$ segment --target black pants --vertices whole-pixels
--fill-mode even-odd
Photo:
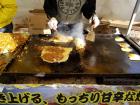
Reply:
[[[11,22],[10,24],[2,28],[0,28],[0,33],[12,33],[13,31],[13,24]]]

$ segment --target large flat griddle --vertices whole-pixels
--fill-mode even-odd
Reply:
[[[87,43],[86,49],[84,55],[80,58],[79,54],[77,52],[73,51],[70,56],[69,60],[67,62],[58,64],[59,63],[51,64],[42,61],[40,57],[40,52],[41,54],[40,48],[43,46],[48,45],[48,43],[44,41],[42,41],[45,37],[33,36],[28,43],[23,51],[20,56],[16,57],[16,59],[9,65],[4,73],[5,74],[14,73],[35,74],[40,73],[44,73],[50,75],[50,74],[54,75],[65,74],[91,74],[100,75],[107,74],[140,74],[140,62],[130,61],[127,56],[126,53],[122,52],[121,49],[117,43],[112,36],[102,37],[96,37],[96,41],[94,43],[88,42]],[[53,45],[53,43],[49,43],[49,44]]]

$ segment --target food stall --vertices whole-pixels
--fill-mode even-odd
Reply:
[[[139,84],[140,64],[140,57],[139,46],[137,42],[134,42],[137,44],[132,43],[133,38],[128,36],[131,34],[124,35],[122,34],[116,34],[112,33],[108,34],[96,34],[95,42],[86,41],[86,45],[83,52],[76,50],[76,46],[71,42],[68,41],[64,42],[59,42],[57,38],[54,38],[55,34],[53,32],[51,36],[50,34],[27,35],[25,35],[29,37],[19,46],[23,47],[17,47],[14,51],[10,53],[11,54],[10,58],[8,54],[1,54],[0,62],[1,78],[8,76],[9,77],[14,77],[17,81],[20,76],[26,77],[27,76],[36,77],[40,79],[58,78],[58,79],[65,78],[75,78],[80,80],[83,77],[92,79],[96,78],[96,82],[100,84]],[[9,60],[3,63],[3,58],[6,59],[8,55]],[[135,12],[139,3],[139,0],[138,1],[136,7],[134,10]],[[131,21],[128,30],[129,32],[131,25]],[[134,20],[133,16],[131,20]],[[58,60],[60,62],[54,62]]]

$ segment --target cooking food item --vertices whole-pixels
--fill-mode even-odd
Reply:
[[[130,60],[140,60],[140,55],[131,53],[131,54],[128,55]]]
[[[13,36],[14,39],[17,44],[20,45],[25,43],[29,37],[29,35],[25,34],[14,33]]]
[[[130,46],[130,45],[126,43],[118,43],[120,47],[125,48],[131,47]]]
[[[56,34],[58,35],[54,35],[54,36],[48,40],[51,42],[58,43],[68,43],[72,41],[73,39],[73,37],[69,36],[62,35],[60,34]]]
[[[18,33],[0,33],[0,56],[1,54],[0,59],[0,69],[2,72],[5,68],[11,61],[16,55],[17,57],[18,52],[21,51],[21,47],[19,46],[21,46],[28,40],[29,36],[29,35],[26,34],[26,35]]]
[[[14,39],[12,35],[7,33],[2,34],[4,33],[0,33],[0,54],[11,52],[12,52],[16,49],[17,45],[17,44]]]
[[[57,46],[45,46],[42,51],[41,56],[42,60],[47,62],[50,63],[59,63],[67,61],[69,57],[70,53],[72,50],[72,48],[68,48]]]
[[[14,52],[17,47],[25,43],[27,40],[29,36],[30,35],[25,35],[17,33],[12,34],[8,33],[0,33],[0,54],[2,54],[10,52]]]
[[[79,38],[75,38],[74,40],[75,46],[76,44],[76,49],[79,50],[80,49],[84,49],[86,45],[86,43],[84,39]]]
[[[125,40],[121,37],[117,36],[115,39],[115,41],[120,42],[124,41]]]
[[[131,48],[127,47],[125,48],[121,48],[122,51],[127,52],[132,52],[133,50]]]

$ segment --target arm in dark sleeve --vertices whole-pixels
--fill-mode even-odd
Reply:
[[[45,12],[49,18],[54,17],[58,16],[57,15],[57,4],[56,0],[45,0],[44,3],[44,8]]]
[[[87,0],[85,4],[83,5],[82,10],[83,15],[88,19],[89,19],[95,14],[96,8],[96,0]]]

